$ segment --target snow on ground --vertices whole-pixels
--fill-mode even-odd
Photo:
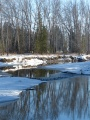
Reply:
[[[46,56],[42,56],[41,58],[41,55],[10,55],[6,56],[8,55],[2,55],[4,56],[0,56],[0,59],[12,60],[12,62],[8,62],[4,63],[0,62],[0,66],[2,67],[6,65],[7,66],[17,65],[26,66],[37,66],[42,64],[46,64],[46,60],[41,60],[42,57],[45,57],[46,59]],[[51,55],[51,57],[52,57],[52,56]]]
[[[76,57],[78,59],[82,59],[87,60],[87,56],[85,55],[81,55]]]
[[[71,60],[71,56],[76,59],[78,59],[78,58],[87,60],[87,57],[90,58],[90,55],[79,55],[81,56],[70,54],[72,55],[66,55],[52,54],[48,55],[50,54],[45,55],[41,55],[37,54],[38,55],[29,54],[21,55],[23,54],[19,55],[13,55],[9,54],[11,55],[6,56],[8,55],[4,55],[0,56],[0,59],[3,60],[7,60],[7,62],[6,63],[0,62],[0,67],[9,66],[19,66],[17,65],[22,66],[36,66],[44,64],[47,64],[47,60],[50,59],[59,59],[63,60],[67,59]]]
[[[72,63],[60,64],[50,65],[43,67],[46,69],[60,70],[62,72],[72,73],[79,74],[90,74],[90,61],[86,61],[88,62],[82,62]]]
[[[41,64],[43,64],[43,60],[40,60],[36,58],[34,59],[29,60],[25,59],[23,60],[18,62],[17,60],[16,60],[9,64],[17,64],[21,63],[22,66],[29,66],[27,65],[33,66],[37,66]]]
[[[26,67],[30,67],[28,68],[33,67],[37,67],[38,65],[47,64],[46,61],[46,59],[42,60],[41,59],[41,54],[40,56],[38,55],[39,56],[35,55],[10,55],[6,56],[8,55],[2,55],[4,56],[0,56],[0,60],[7,60],[7,62],[0,62],[0,67],[8,67],[13,66],[14,68],[13,70],[11,67],[12,72],[13,71],[20,69],[24,69]],[[6,71],[4,72],[7,72],[9,70],[11,70],[9,69]],[[44,57],[46,57],[45,55]]]
[[[39,80],[26,78],[20,77],[0,77],[0,103],[6,102],[18,99],[19,98],[19,94],[24,90],[29,89],[41,83],[43,83]]]
[[[46,62],[46,61],[41,60],[37,59],[38,58],[28,60],[26,59],[21,59],[21,58],[18,60],[19,59],[13,60],[13,62],[6,63],[9,65],[7,66],[15,65],[28,66],[37,66],[42,64]]]
[[[20,62],[25,58],[29,59],[27,58],[32,59],[38,58],[39,59],[45,58],[43,59],[51,58],[55,58],[59,56],[60,55],[54,54],[48,54],[44,55],[36,54],[37,55],[33,54],[14,54],[16,55],[12,54],[14,55],[9,54],[8,56],[6,55],[4,55],[0,56],[0,59],[5,59],[3,58],[8,59],[14,59],[18,61],[19,62]]]

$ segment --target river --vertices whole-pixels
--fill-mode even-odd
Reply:
[[[85,76],[81,75],[79,76],[75,76],[71,78],[61,79],[47,81],[46,83],[43,83],[31,90],[23,91],[20,95],[20,99],[16,101],[12,102],[9,103],[5,105],[5,104],[0,106],[0,120],[89,120],[90,118],[90,76]],[[8,72],[13,76],[17,76],[33,78],[43,77],[49,77],[50,74],[57,73],[57,71],[41,70],[40,68],[39,70],[35,69],[23,69],[25,70],[21,70],[14,72]]]

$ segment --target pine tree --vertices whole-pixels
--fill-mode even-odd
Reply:
[[[46,30],[45,26],[43,26],[39,29],[41,30],[37,30],[36,35],[35,49],[35,52],[40,53],[40,54],[47,53],[47,28]]]
[[[42,24],[42,19],[40,13],[38,15],[38,23],[36,32],[35,37],[35,50],[33,50],[37,53],[44,54],[42,53],[47,53],[47,38],[48,36],[46,27],[43,25]]]

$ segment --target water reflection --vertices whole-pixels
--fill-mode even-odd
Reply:
[[[13,75],[11,76],[15,76],[18,77],[16,76],[23,77],[33,78],[44,77],[49,77],[50,74],[53,74],[57,72],[56,70],[52,70],[38,69],[23,69],[15,71],[9,71],[8,73]]]
[[[61,80],[44,83],[36,87],[36,89],[34,90],[27,91],[22,93],[20,98],[21,99],[16,102],[15,102],[3,107],[0,107],[0,120],[65,120],[89,120],[90,118],[90,98],[89,94],[90,86],[90,77],[80,76],[81,77],[76,77],[71,79]]]

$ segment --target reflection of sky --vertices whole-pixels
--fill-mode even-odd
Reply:
[[[81,0],[60,0],[64,3],[66,3],[71,1],[73,2],[77,1],[75,2],[80,2]],[[90,0],[82,0],[83,1],[86,3],[89,3]]]
[[[39,86],[37,86],[35,90],[29,91],[26,92],[22,94],[20,99],[16,104],[10,105],[5,108],[5,107],[0,109],[0,117],[1,117],[5,114],[9,120],[11,120],[10,117],[14,119],[12,120],[19,118],[19,120],[22,120],[22,118],[25,120],[89,120],[90,118],[90,98],[87,93],[88,93],[88,84],[90,77],[83,76],[79,76],[79,77],[70,78],[61,80],[51,81],[44,83]],[[2,113],[3,110],[3,115]],[[25,118],[27,119],[24,119]]]
[[[90,95],[90,79],[89,77],[88,84],[88,89]]]
[[[71,115],[67,116],[65,114],[61,114],[58,118],[58,120],[90,120],[90,118],[82,116],[83,117],[79,119],[76,115],[76,114]]]
[[[90,101],[87,94],[88,94],[87,91],[88,93],[87,87],[88,89],[87,81],[88,83],[88,78],[86,78],[83,76],[84,77],[80,77],[79,79],[76,78],[76,82],[75,80],[74,82],[75,78],[63,80],[62,82],[63,86],[65,86],[67,87],[64,87],[63,94],[67,91],[69,90],[68,85],[69,85],[68,83],[70,82],[72,87],[70,88],[70,92],[69,99],[68,98],[67,96],[66,98],[66,102],[67,100],[74,100],[70,98],[72,98],[74,86],[74,83],[75,85],[77,81],[77,86],[79,85],[79,88],[77,92],[76,90],[76,96],[77,97],[73,96],[75,99],[74,98],[75,102],[74,105],[75,105],[73,110],[75,111],[72,111],[72,107],[71,109],[69,105],[71,103],[69,102],[73,102],[72,101],[68,101],[68,105],[63,111],[63,106],[61,105],[60,107],[62,108],[62,112],[61,110],[59,115],[58,113],[58,120],[89,120],[89,116],[88,115],[90,114],[88,114],[90,110]],[[64,106],[64,108],[66,103],[64,103],[65,101],[62,100],[65,100],[60,98],[60,102],[59,103],[61,102]],[[57,81],[57,90],[61,89],[60,88],[59,83],[61,81]],[[77,79],[78,80],[80,81],[78,83]],[[81,106],[82,108],[79,107]],[[64,89],[66,88],[66,90]],[[81,100],[81,104],[80,102]],[[82,103],[82,107],[81,105]]]

